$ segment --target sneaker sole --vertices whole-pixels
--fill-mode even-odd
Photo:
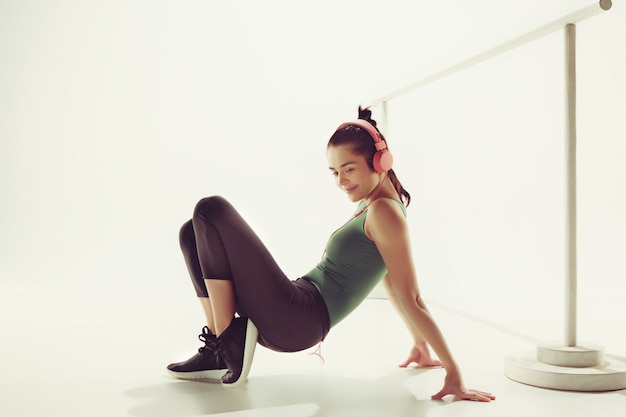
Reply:
[[[178,372],[167,369],[167,372],[172,376],[178,379],[189,380],[210,379],[221,380],[222,376],[225,375],[228,369],[216,370],[211,370],[188,372]]]
[[[250,319],[247,320],[246,335],[243,362],[241,374],[237,381],[227,384],[223,383],[224,386],[235,388],[243,385],[246,381],[250,371],[258,338],[258,331],[256,327]],[[249,341],[253,341],[253,343],[249,343]]]

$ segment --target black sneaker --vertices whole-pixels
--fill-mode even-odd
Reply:
[[[180,379],[219,379],[225,374],[228,369],[217,348],[216,336],[210,332],[207,326],[202,329],[202,333],[198,337],[206,345],[199,348],[197,353],[189,359],[185,361],[171,364],[167,366],[168,372],[173,376]]]
[[[258,331],[255,325],[247,318],[234,318],[230,325],[217,339],[217,347],[222,358],[227,365],[229,370],[221,379],[222,383],[227,386],[236,387],[244,383],[246,380],[250,370],[258,337]]]

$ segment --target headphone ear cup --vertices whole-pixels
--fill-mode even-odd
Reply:
[[[391,154],[387,149],[383,149],[376,152],[373,159],[373,165],[376,172],[380,173],[389,171],[392,167],[393,163],[393,158]]]

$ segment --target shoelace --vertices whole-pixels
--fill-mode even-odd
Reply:
[[[213,333],[209,330],[208,326],[203,326],[202,333],[198,337],[205,345],[200,347],[198,350],[199,353],[203,355],[213,355],[212,359],[215,364],[223,364],[223,356],[218,349],[217,343],[217,339]]]
[[[323,343],[321,340],[314,351],[309,353],[309,355],[313,355],[318,357],[321,363],[322,364],[326,363],[321,353],[322,343]]]
[[[207,325],[202,328],[202,332],[203,333],[198,336],[199,340],[203,342],[205,345],[199,348],[198,351],[200,353],[204,352],[204,350],[208,348],[208,349],[215,350],[215,341],[213,337],[212,339],[212,334],[209,329]]]

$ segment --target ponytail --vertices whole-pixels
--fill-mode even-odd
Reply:
[[[404,205],[408,207],[411,201],[411,197],[409,193],[402,185],[393,169],[390,169],[387,174],[389,178],[397,192],[400,198]],[[366,121],[373,125],[380,134],[383,139],[386,143],[386,140],[380,131],[377,127],[376,121],[371,118],[372,111],[368,108],[363,109],[360,105],[358,108],[358,118]]]
[[[388,172],[388,176],[394,187],[400,196],[401,200],[404,204],[404,205],[408,207],[410,203],[411,199],[409,192],[404,188],[398,179],[392,168]]]

